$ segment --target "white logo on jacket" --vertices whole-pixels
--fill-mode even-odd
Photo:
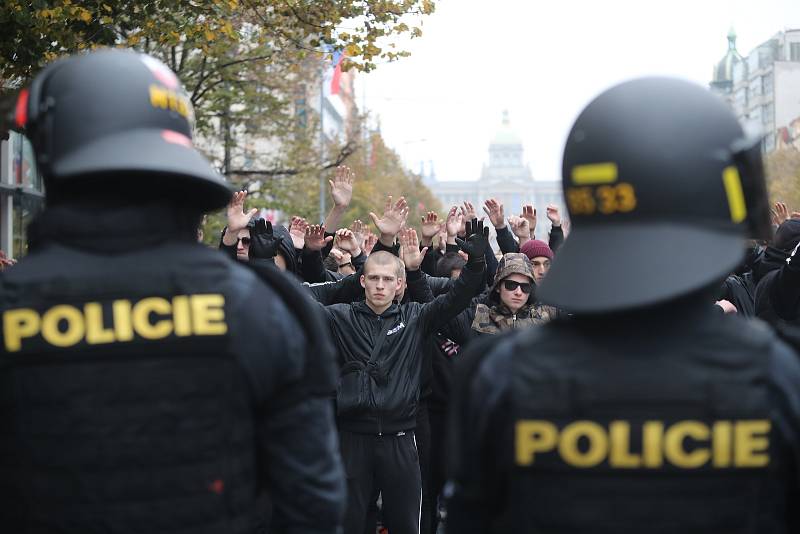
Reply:
[[[399,325],[395,327],[388,331],[386,335],[390,336],[398,332],[405,327],[404,323],[401,321]]]

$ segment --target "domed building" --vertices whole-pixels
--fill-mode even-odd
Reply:
[[[533,204],[537,211],[537,235],[547,239],[546,235],[550,228],[550,223],[546,216],[545,208],[548,203],[558,205],[563,218],[566,219],[560,181],[535,181],[529,167],[524,161],[524,150],[521,137],[512,127],[508,111],[504,111],[502,117],[500,126],[491,140],[488,149],[489,155],[488,164],[483,165],[479,179],[466,181],[438,181],[432,173],[425,177],[425,183],[442,204],[444,209],[454,205],[461,206],[465,200],[473,203],[479,216],[485,215],[482,209],[485,200],[493,197],[503,203],[506,218],[520,214],[524,204]]]
[[[734,77],[734,70],[737,65],[745,60],[739,53],[736,48],[736,33],[732,27],[727,35],[728,43],[728,50],[726,54],[717,64],[714,69],[710,86],[711,90],[717,93],[730,104],[733,99]]]

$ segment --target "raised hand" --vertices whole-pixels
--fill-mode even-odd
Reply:
[[[776,202],[774,206],[774,218],[779,226],[781,224],[785,221],[790,218],[788,208],[786,204],[782,202]]]
[[[234,193],[227,207],[227,229],[232,233],[236,233],[245,228],[251,219],[258,211],[255,207],[244,213],[244,203],[247,196],[248,192],[243,190]]]
[[[437,213],[431,211],[421,218],[421,235],[422,239],[425,244],[430,244],[440,229],[442,223],[439,221]]]
[[[392,196],[388,196],[385,206],[383,216],[379,218],[375,213],[371,212],[369,214],[373,222],[380,232],[380,239],[384,244],[390,246],[395,237],[404,225],[407,219],[409,211],[406,201],[403,196],[394,204],[392,200]]]
[[[493,226],[497,229],[505,228],[505,221],[503,204],[495,199],[491,198],[485,201],[484,210]]]
[[[283,239],[274,235],[271,222],[259,217],[255,223],[254,227],[249,228],[251,242],[248,253],[250,259],[270,259],[276,256]]]
[[[421,250],[416,230],[412,228],[405,228],[399,232],[400,250],[400,257],[404,262],[407,271],[414,271],[418,270],[429,247],[425,247]]]
[[[448,233],[446,228],[446,224],[442,224],[442,225],[438,234],[438,239],[437,246],[440,250],[444,251],[446,249],[446,245],[448,238]]]
[[[477,213],[475,208],[473,204],[468,201],[464,201],[461,209],[465,219],[470,221],[474,218],[477,218]]]
[[[536,216],[536,209],[531,205],[523,205],[521,217],[527,220],[528,222],[530,233],[530,238],[533,240],[537,221]]]
[[[508,220],[510,226],[513,234],[520,240],[520,245],[524,241],[530,240],[530,230],[528,220],[522,217],[511,216]]]
[[[461,250],[468,254],[468,263],[477,263],[485,261],[484,254],[489,245],[488,239],[489,235],[489,228],[476,218],[471,221],[466,222],[466,240],[457,239],[457,243]]]
[[[365,255],[369,255],[377,243],[378,239],[377,235],[370,231],[368,231],[365,238],[364,243],[362,247],[363,252]]]
[[[548,204],[546,208],[546,217],[550,220],[553,227],[557,227],[561,226],[561,216],[558,207],[552,204]]]
[[[338,229],[335,235],[334,245],[341,250],[349,253],[353,257],[359,256],[361,252],[360,246],[352,231],[347,229]]]
[[[292,216],[289,229],[289,232],[295,249],[302,249],[304,245],[305,230],[309,225],[306,219],[302,218],[303,217]]]
[[[368,227],[360,220],[354,220],[352,224],[350,225],[350,229],[358,243],[359,248],[364,248],[364,242],[369,231]]]
[[[306,249],[313,251],[321,251],[333,238],[333,236],[325,236],[325,230],[324,226],[316,225],[309,225],[305,231],[304,243]]]
[[[331,188],[331,193],[335,206],[342,208],[349,206],[352,197],[353,189],[353,184],[355,177],[353,171],[348,167],[343,165],[337,167],[335,175],[333,180],[329,180],[329,184]]]
[[[445,225],[448,237],[449,238],[453,238],[458,235],[458,234],[462,228],[464,219],[463,210],[460,213],[458,208],[454,206],[449,210]]]

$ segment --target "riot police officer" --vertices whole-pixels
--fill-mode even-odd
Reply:
[[[274,269],[261,275],[196,242],[196,230],[204,211],[225,206],[232,195],[227,185],[192,145],[192,107],[176,76],[157,59],[130,51],[106,50],[63,59],[45,68],[20,96],[15,121],[31,139],[47,191],[47,209],[29,228],[30,254],[2,276],[0,299],[3,332],[0,341],[0,523],[4,532],[145,532],[250,533],[264,521],[268,501],[272,506],[271,522],[276,532],[337,532],[343,515],[344,483],[329,395],[334,386],[333,359],[326,340],[305,333],[324,330],[318,316],[303,305],[305,295]]]
[[[723,315],[713,309],[715,287],[741,260],[745,236],[763,237],[770,227],[758,141],[748,142],[730,109],[705,89],[681,80],[646,78],[623,83],[599,95],[578,117],[568,137],[563,160],[563,187],[574,229],[537,293],[542,301],[572,313],[572,318],[479,345],[466,358],[468,365],[461,370],[453,422],[453,465],[448,531],[459,532],[681,533],[688,532],[798,532],[798,459],[800,455],[800,361],[765,325]]]

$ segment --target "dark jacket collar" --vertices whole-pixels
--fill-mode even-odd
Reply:
[[[353,304],[353,308],[357,313],[361,313],[370,315],[374,317],[379,316],[367,305],[366,301],[360,301]],[[381,314],[380,313],[380,317],[390,317],[394,316],[399,315],[400,309],[399,305],[395,302]]]

